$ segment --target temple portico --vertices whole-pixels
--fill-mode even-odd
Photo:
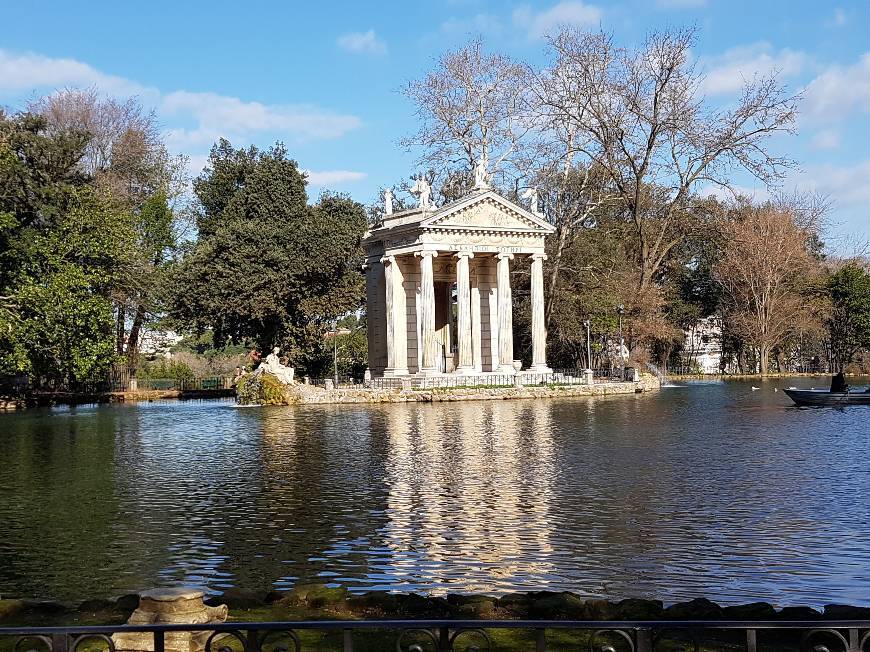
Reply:
[[[368,318],[369,364],[373,376],[393,376],[450,374],[515,373],[511,268],[523,259],[530,259],[531,279],[532,371],[547,373],[543,289],[544,237],[554,229],[536,214],[508,201],[490,189],[479,189],[457,201],[435,209],[422,201],[419,208],[384,215],[383,223],[372,229],[365,239]]]

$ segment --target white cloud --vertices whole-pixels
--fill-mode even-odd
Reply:
[[[196,93],[185,91],[176,91],[165,96],[160,103],[160,115],[191,116],[197,125],[194,129],[176,129],[169,132],[169,139],[175,143],[202,144],[213,142],[220,136],[243,136],[258,132],[278,132],[287,137],[299,140],[324,139],[337,138],[360,125],[360,120],[354,116],[334,113],[306,105],[269,105],[208,92]]]
[[[525,30],[530,39],[540,38],[563,26],[578,27],[588,27],[597,26],[602,18],[602,10],[597,6],[586,4],[580,0],[565,0],[544,11],[534,12],[529,5],[523,5],[513,11],[513,20],[515,25]]]
[[[800,74],[808,68],[812,62],[809,56],[802,52],[791,50],[786,48],[775,52],[769,43],[761,42],[755,44],[733,48],[716,57],[703,58],[699,61],[707,73],[702,86],[702,91],[709,96],[739,92],[746,81],[757,75],[766,76],[776,72],[783,78],[793,77]]]
[[[853,206],[863,209],[870,200],[870,159],[851,165],[840,166],[829,164],[808,167],[800,173],[794,176],[791,180],[795,187],[801,190],[815,191],[830,196],[835,202],[837,208]]]
[[[111,94],[146,97],[157,95],[157,90],[120,77],[103,73],[89,65],[70,58],[53,58],[33,53],[16,54],[5,50],[0,50],[0,92],[11,93],[28,92],[41,89],[52,89],[67,87],[84,87],[97,86],[101,91]]]
[[[190,177],[198,176],[208,161],[207,149],[222,136],[239,145],[238,141],[249,142],[262,133],[288,141],[300,141],[338,138],[361,125],[359,117],[331,111],[307,104],[273,105],[207,92],[192,92],[181,90],[163,94],[157,88],[147,87],[122,77],[106,74],[85,63],[67,58],[52,58],[37,54],[16,54],[0,49],[0,99],[16,99],[33,92],[48,92],[65,87],[94,87],[108,96],[139,96],[145,106],[154,106],[163,121],[175,125],[163,135],[170,151],[187,154]],[[366,173],[340,170],[309,173],[312,185],[340,184],[365,178]]]
[[[811,117],[824,121],[836,121],[844,118],[854,111],[870,112],[870,53],[865,53],[853,66],[831,66],[810,82],[805,91],[804,111]]]
[[[846,25],[848,17],[846,13],[843,9],[838,7],[834,11],[833,16],[826,21],[826,25],[830,27],[842,27]]]
[[[707,0],[656,0],[656,4],[659,8],[666,9],[686,9],[703,7],[707,5]]]
[[[367,177],[366,173],[357,171],[339,170],[332,170],[316,171],[306,170],[310,185],[315,186],[324,186],[339,185],[351,182],[359,181]]]
[[[37,54],[14,54],[0,49],[0,96],[35,91],[50,91],[58,88],[94,86],[107,95],[138,95],[146,105],[153,104],[162,117],[171,116],[192,125],[167,130],[168,145],[182,151],[192,147],[211,144],[221,136],[248,137],[259,132],[277,132],[284,138],[301,140],[337,138],[362,124],[356,116],[332,112],[312,105],[270,105],[207,92],[176,91],[166,94],[121,77],[106,74],[85,63],[67,58],[52,58]]]
[[[828,150],[837,149],[841,143],[841,136],[838,130],[832,129],[825,129],[818,132],[812,139],[811,144],[815,149]]]
[[[342,35],[336,40],[339,47],[353,53],[378,54],[386,54],[387,50],[386,42],[378,38],[374,30],[371,29],[365,32],[354,32]]]

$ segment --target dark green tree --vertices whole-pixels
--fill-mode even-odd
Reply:
[[[864,269],[850,262],[828,278],[827,287],[831,308],[827,323],[830,340],[831,367],[833,371],[842,371],[860,350],[870,348],[870,274]]]
[[[25,113],[10,117],[0,116],[0,311],[0,369],[4,373],[26,373],[47,381],[73,386],[98,377],[114,360],[112,334],[112,296],[125,272],[133,241],[133,217],[93,187],[78,166],[88,137],[76,131],[48,131],[45,119]]]
[[[281,143],[264,152],[254,148],[236,150],[225,140],[213,147],[207,169],[193,184],[202,208],[197,219],[201,235],[174,271],[171,315],[182,326],[196,331],[213,330],[215,346],[251,339],[262,347],[281,346],[296,365],[315,375],[329,366],[330,352],[325,349],[324,334],[336,318],[360,307],[363,293],[361,239],[367,224],[364,207],[344,196],[325,193],[316,205],[308,205],[304,177]]]

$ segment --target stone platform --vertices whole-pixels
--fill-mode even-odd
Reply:
[[[301,384],[286,389],[287,404],[336,404],[437,402],[529,399],[575,397],[593,397],[642,393],[660,388],[659,380],[653,376],[641,375],[638,381],[630,382],[598,382],[591,384],[558,384],[499,386],[449,386],[418,389],[337,388],[329,389]]]

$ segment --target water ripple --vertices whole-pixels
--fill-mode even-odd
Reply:
[[[383,589],[434,593],[564,589],[599,598],[656,597],[671,602],[705,596],[728,604],[764,599],[780,604],[870,603],[870,506],[870,468],[866,463],[868,410],[795,410],[768,384],[758,393],[741,383],[713,383],[637,396],[595,400],[513,401],[432,405],[326,406],[237,410],[228,402],[165,402],[36,411],[0,416],[0,528],[0,593],[67,599],[109,596],[162,584],[196,584],[216,593],[230,587],[286,589],[300,581],[340,582],[355,591]]]

